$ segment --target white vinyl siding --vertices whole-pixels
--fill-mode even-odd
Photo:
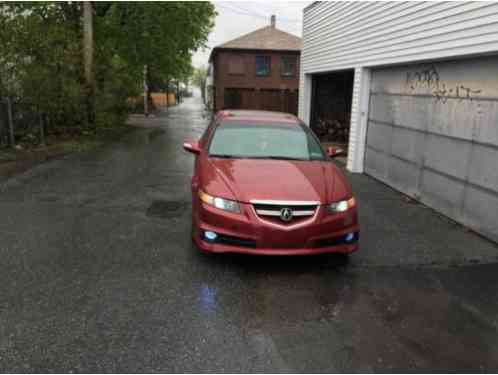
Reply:
[[[301,78],[307,74],[362,67],[371,67],[417,61],[483,54],[498,51],[498,2],[317,2],[304,9],[303,28],[303,46],[301,56]],[[300,116],[308,123],[307,112],[305,80],[301,79],[299,110]]]

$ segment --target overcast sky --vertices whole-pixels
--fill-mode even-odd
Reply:
[[[197,67],[207,64],[209,55],[212,48],[237,37],[255,30],[270,24],[270,16],[275,13],[277,22],[277,28],[301,37],[302,31],[302,9],[312,1],[298,1],[294,2],[272,1],[245,2],[223,1],[215,1],[214,4],[218,13],[213,31],[210,33],[208,41],[208,48],[196,52],[193,57],[193,65]]]

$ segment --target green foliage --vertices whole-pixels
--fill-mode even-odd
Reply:
[[[201,67],[195,69],[192,76],[192,83],[198,87],[201,88],[205,87],[205,85],[207,74],[207,70],[205,67]]]
[[[94,58],[96,89],[95,95],[96,121],[98,128],[107,127],[122,122],[128,111],[128,98],[138,95],[143,88],[143,66],[148,65],[150,83],[165,87],[172,79],[185,81],[192,73],[191,56],[196,49],[205,45],[209,32],[212,28],[215,14],[214,6],[208,2],[94,2],[93,6],[94,38],[95,49]],[[37,118],[20,113],[20,109],[34,113],[42,113],[48,120],[50,130],[59,127],[82,127],[84,123],[86,94],[83,67],[82,2],[0,2],[0,98],[11,97],[17,103],[23,103],[16,110],[16,131],[30,127],[18,125],[22,118]]]
[[[206,92],[205,93],[206,86],[207,72],[207,68],[203,67],[201,67],[195,69],[192,76],[192,80],[193,84],[200,88],[202,97],[204,102],[206,103],[206,96],[205,98]]]

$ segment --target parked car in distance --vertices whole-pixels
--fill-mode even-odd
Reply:
[[[333,252],[348,254],[358,249],[359,231],[356,202],[346,176],[329,158],[338,155],[342,151],[332,148],[324,151],[316,137],[309,128],[293,115],[275,112],[239,110],[224,110],[217,114],[199,141],[188,141],[183,144],[184,149],[196,155],[194,171],[191,184],[192,196],[192,233],[194,242],[201,251],[218,253],[231,252],[270,255],[302,255]]]

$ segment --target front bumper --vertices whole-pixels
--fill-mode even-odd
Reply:
[[[202,251],[217,253],[239,253],[269,255],[306,255],[326,253],[343,253],[348,254],[358,250],[359,228],[356,207],[342,213],[330,215],[324,206],[319,206],[313,216],[308,219],[296,224],[288,225],[271,222],[258,216],[251,204],[240,204],[242,213],[238,214],[223,211],[198,201],[195,205],[193,225],[194,225],[193,238],[196,244]],[[207,231],[215,232],[218,236],[216,240],[212,241],[207,240],[203,234]],[[354,240],[345,242],[346,235],[354,233]]]

